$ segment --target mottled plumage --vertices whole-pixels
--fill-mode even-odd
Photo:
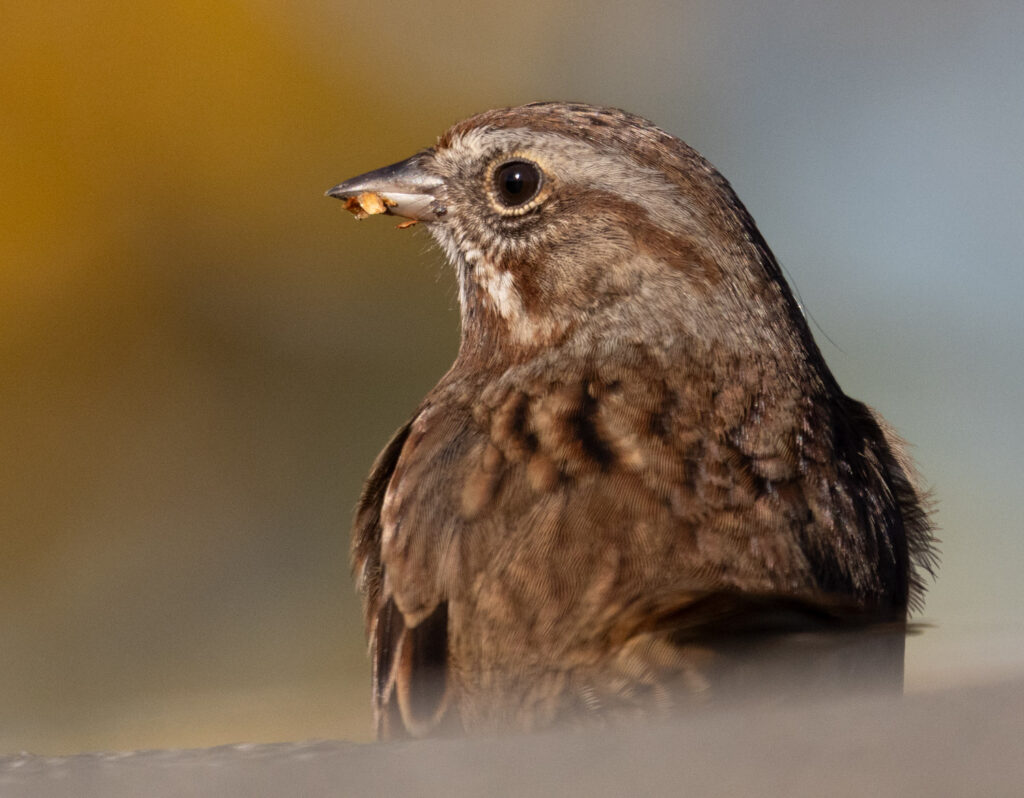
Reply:
[[[644,120],[620,111],[580,105],[546,103],[486,112],[453,126],[434,146],[401,163],[343,183],[329,193],[345,198],[370,190],[392,201],[391,212],[424,221],[458,271],[463,333],[457,360],[375,462],[354,521],[353,554],[374,660],[374,700],[380,735],[543,727],[566,718],[677,704],[703,692],[736,658],[726,652],[754,632],[903,622],[932,566],[929,522],[900,444],[868,408],[843,394],[824,362],[773,256],[728,183],[690,147]]]

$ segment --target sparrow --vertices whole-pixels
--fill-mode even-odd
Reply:
[[[822,357],[780,268],[747,210],[718,171],[689,146],[644,119],[620,110],[573,103],[546,102],[488,111],[453,125],[432,146],[402,161],[345,181],[326,192],[359,214],[384,213],[423,223],[457,272],[462,334],[455,363],[376,458],[356,509],[351,552],[370,643],[376,730],[381,738],[544,728],[560,722],[685,705],[717,682],[749,671],[750,658],[772,660],[770,640],[783,632],[877,627],[902,628],[936,563],[928,503],[901,442],[874,411],[843,393]],[[806,663],[816,656],[802,651],[787,662]]]

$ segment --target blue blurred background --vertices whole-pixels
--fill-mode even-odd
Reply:
[[[407,156],[474,111],[540,99],[576,99],[641,113],[699,149],[733,182],[799,292],[829,363],[848,392],[876,407],[908,441],[938,504],[943,566],[921,619],[932,624],[908,646],[907,687],[912,691],[989,680],[1024,670],[1021,501],[1024,202],[1024,6],[1017,2],[787,0],[778,2],[521,2],[517,4],[229,1],[84,0],[76,3],[4,5],[0,49],[0,750],[52,753],[368,735],[368,674],[361,621],[346,563],[349,513],[374,455],[453,359],[459,329],[453,278],[421,229],[399,232],[384,219],[357,224],[322,192],[344,178]]]

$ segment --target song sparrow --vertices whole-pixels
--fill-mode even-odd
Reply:
[[[617,110],[562,102],[489,111],[454,125],[431,147],[401,162],[346,181],[327,193],[424,223],[457,270],[462,318],[461,344],[455,363],[377,458],[357,509],[352,550],[374,659],[373,692],[379,735],[422,734],[441,729],[539,728],[571,714],[665,704],[706,687],[727,641],[755,629],[811,627],[904,620],[933,564],[931,526],[900,443],[870,408],[844,395],[826,365],[779,267],[748,213],[721,175],[694,150],[642,118]]]

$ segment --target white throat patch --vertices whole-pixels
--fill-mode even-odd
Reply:
[[[521,344],[538,344],[550,341],[561,325],[551,318],[535,316],[525,308],[513,274],[496,266],[479,248],[471,247],[463,251],[452,237],[440,229],[435,229],[435,239],[441,244],[449,261],[455,265],[459,274],[460,303],[464,314],[474,301],[480,301],[472,294],[477,286],[482,291],[482,301],[488,303],[490,309],[505,321],[509,336]]]
[[[503,318],[517,324],[526,315],[522,300],[513,276],[510,272],[501,270],[485,257],[480,249],[472,249],[462,254],[466,263],[471,266],[476,282],[487,294],[494,310]]]

